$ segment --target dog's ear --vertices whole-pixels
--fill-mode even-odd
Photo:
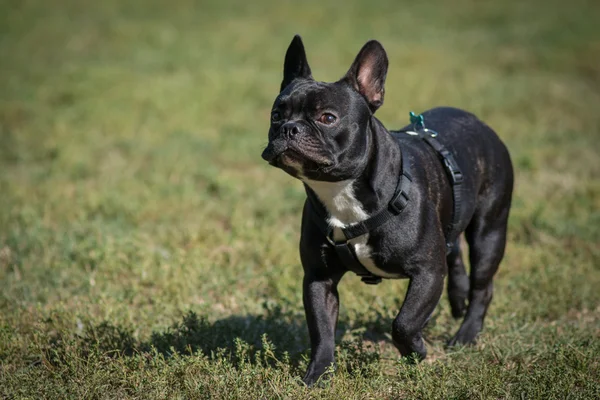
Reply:
[[[366,100],[372,112],[374,112],[383,104],[384,96],[384,86],[388,68],[388,59],[385,51],[382,45],[376,40],[371,40],[363,46],[350,68],[343,79],[352,85],[356,91],[360,93]]]
[[[312,79],[311,70],[308,64],[304,47],[301,37],[299,35],[295,35],[287,50],[285,58],[283,79],[280,90],[281,91],[292,82],[295,78],[305,78]]]

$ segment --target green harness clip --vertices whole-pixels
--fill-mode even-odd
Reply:
[[[412,111],[411,110],[409,114],[410,118],[410,122],[415,125],[415,126],[418,130],[420,125],[420,129],[425,129],[424,120],[424,116],[423,118],[422,114],[417,115]]]

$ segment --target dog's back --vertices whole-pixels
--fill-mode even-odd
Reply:
[[[456,161],[462,172],[466,191],[473,194],[475,198],[462,200],[472,204],[473,211],[480,207],[479,203],[500,203],[504,206],[510,207],[513,185],[513,168],[509,153],[505,145],[491,128],[471,113],[457,108],[447,107],[439,107],[427,111],[422,114],[426,128],[438,133],[436,139],[453,154]],[[401,146],[412,139],[404,136],[400,141]],[[413,129],[413,125],[407,125],[400,131],[409,131]],[[425,143],[418,144],[427,147]]]

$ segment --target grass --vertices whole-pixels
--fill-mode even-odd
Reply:
[[[366,1],[250,2],[141,1],[7,0],[0,3],[0,398],[15,398],[330,398],[454,398],[579,399],[600,397],[600,163],[598,142],[600,129],[600,7],[592,0],[477,2],[471,0],[416,2],[381,1],[377,7]],[[454,105],[474,112],[496,129],[511,151],[517,177],[507,253],[496,278],[496,295],[478,346],[449,350],[443,344],[458,328],[444,296],[426,331],[430,358],[416,367],[404,364],[389,341],[390,325],[406,290],[406,281],[387,281],[373,288],[348,275],[342,283],[337,355],[339,365],[332,382],[312,391],[299,384],[309,353],[301,299],[301,271],[297,249],[303,190],[298,182],[267,166],[259,157],[266,140],[269,110],[279,85],[285,50],[294,33],[302,33],[315,77],[332,81],[343,74],[366,39],[378,38],[388,50],[390,61],[386,102],[377,114],[390,129],[405,125],[409,110],[421,111],[436,105]]]

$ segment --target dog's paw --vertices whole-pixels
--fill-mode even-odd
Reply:
[[[312,387],[319,381],[320,375],[313,373],[309,373],[308,371],[302,380],[302,382],[308,387]]]
[[[332,377],[335,370],[335,366],[334,363],[330,363],[328,367],[323,367],[319,368],[311,364],[302,380],[304,384],[308,387],[318,387],[322,388],[326,386],[330,383]]]
[[[463,325],[459,330],[455,336],[448,341],[448,346],[452,347],[453,346],[457,346],[475,344],[478,335],[480,331],[476,326],[468,325]]]

